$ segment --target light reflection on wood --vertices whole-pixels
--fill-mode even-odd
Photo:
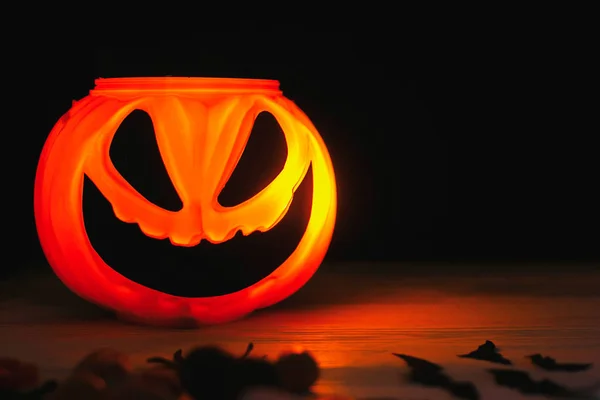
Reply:
[[[443,364],[457,378],[474,379],[488,399],[516,398],[512,393],[496,389],[484,371],[488,364],[455,357],[474,349],[486,339],[493,340],[518,367],[532,370],[535,376],[545,376],[531,368],[524,356],[533,352],[546,352],[557,358],[575,362],[584,361],[600,364],[600,293],[600,279],[587,277],[576,287],[574,278],[562,277],[554,280],[554,294],[546,288],[553,280],[547,277],[540,292],[531,291],[537,281],[526,277],[510,282],[504,291],[490,284],[494,279],[470,280],[486,287],[485,291],[472,289],[459,278],[440,283],[441,279],[429,279],[427,285],[420,280],[406,278],[402,284],[344,277],[339,280],[352,295],[350,299],[340,292],[332,301],[315,301],[331,283],[324,277],[326,284],[310,286],[289,304],[256,313],[249,318],[229,324],[208,327],[197,330],[167,330],[122,324],[83,304],[60,309],[45,295],[46,303],[34,301],[35,296],[0,300],[0,353],[40,363],[46,376],[64,376],[74,363],[94,347],[110,346],[131,353],[134,363],[141,364],[150,355],[169,355],[178,348],[186,349],[199,344],[221,344],[230,351],[241,354],[250,340],[255,343],[255,354],[273,357],[298,345],[313,352],[325,370],[317,390],[326,393],[351,394],[355,397],[401,395],[416,398],[446,398],[438,392],[401,385],[399,375],[404,369],[403,363],[390,355],[391,351],[411,354]],[[583,386],[589,385],[597,369],[584,374],[559,378],[560,382]],[[559,286],[559,282],[569,282],[571,293]],[[498,280],[497,285],[507,285],[506,280]]]

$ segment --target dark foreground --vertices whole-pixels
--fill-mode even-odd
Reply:
[[[455,357],[472,350],[487,339],[493,340],[514,363],[516,368],[529,371],[536,378],[549,377],[559,382],[573,386],[589,386],[599,379],[598,367],[576,374],[545,372],[533,368],[525,355],[541,352],[565,361],[600,363],[600,272],[596,269],[562,269],[570,272],[558,272],[538,267],[528,272],[518,268],[502,273],[415,274],[380,277],[362,274],[320,273],[300,292],[287,302],[234,323],[195,330],[169,330],[125,324],[73,296],[51,275],[28,277],[0,283],[0,355],[17,357],[40,365],[44,378],[64,378],[80,358],[95,348],[111,347],[129,354],[135,364],[142,365],[147,357],[158,355],[168,357],[178,348],[186,349],[203,344],[217,344],[232,352],[242,354],[250,340],[256,344],[254,352],[276,357],[279,353],[300,347],[312,351],[323,369],[323,376],[315,390],[320,393],[338,393],[363,398],[387,397],[401,399],[446,399],[451,397],[439,390],[407,385],[398,378],[407,368],[392,352],[409,354],[442,364],[457,379],[470,379],[476,383],[483,399],[525,399],[511,389],[497,388],[486,369],[495,366],[484,362]]]

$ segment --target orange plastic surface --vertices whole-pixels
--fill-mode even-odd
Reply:
[[[296,105],[281,94],[278,81],[216,78],[167,78],[98,79],[90,94],[78,102],[57,122],[47,139],[40,158],[36,176],[34,202],[36,225],[43,250],[56,275],[74,292],[87,300],[131,318],[154,324],[176,324],[181,321],[209,324],[230,321],[283,300],[303,286],[317,270],[325,255],[333,233],[336,214],[336,186],[332,164],[324,142],[309,119]],[[83,177],[87,175],[111,204],[117,217],[126,223],[137,223],[144,234],[157,239],[169,238],[173,245],[193,246],[204,240],[217,244],[227,241],[240,229],[245,236],[254,231],[268,231],[282,219],[290,206],[294,192],[304,178],[311,163],[313,176],[313,196],[310,219],[305,232],[296,249],[285,262],[266,278],[240,291],[221,296],[198,298],[178,297],[147,288],[122,276],[105,263],[92,246],[85,229],[82,209]],[[168,211],[149,202],[118,173],[109,157],[109,147],[116,131],[126,116],[137,109],[146,111],[152,119],[161,156],[184,208],[177,212]],[[252,198],[234,207],[222,207],[217,199],[243,152],[256,117],[262,110],[271,113],[281,126],[287,143],[288,157],[280,174],[264,189]]]

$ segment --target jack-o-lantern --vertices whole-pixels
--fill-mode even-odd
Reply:
[[[200,324],[226,322],[281,301],[302,287],[316,271],[325,256],[334,229],[336,210],[336,188],[332,164],[324,142],[306,115],[280,92],[278,81],[245,79],[161,77],[98,79],[89,95],[76,103],[57,123],[47,139],[40,158],[35,181],[35,217],[40,242],[51,267],[66,286],[83,298],[128,317],[149,323],[172,324],[178,321],[193,321]],[[309,222],[299,244],[289,257],[267,277],[239,291],[220,296],[191,298],[179,297],[148,288],[124,277],[107,265],[91,245],[84,224],[82,205],[84,175],[88,177],[112,205],[115,215],[123,222],[136,223],[146,236],[157,239],[168,238],[174,246],[195,246],[203,239],[217,245],[232,238],[239,229],[245,236],[255,231],[267,232],[282,219],[291,204],[294,193],[312,164],[313,195]],[[151,203],[133,188],[116,170],[109,157],[109,146],[121,122],[134,110],[144,110],[152,119],[161,156],[170,178],[183,204],[179,212],[168,211]],[[231,175],[244,149],[256,117],[263,110],[272,114],[281,126],[287,144],[288,154],[283,170],[267,187],[250,199],[234,207],[223,207],[216,199]]]

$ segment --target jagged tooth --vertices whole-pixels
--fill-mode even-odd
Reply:
[[[176,241],[170,236],[168,236],[169,238],[170,243],[175,246],[186,247],[193,247],[197,245],[201,242],[203,236],[199,235],[195,235],[195,236],[191,238],[187,241],[184,243],[177,241]]]
[[[199,244],[200,244],[203,238],[203,235],[196,235],[191,239],[190,244],[190,248],[191,246],[195,246]]]
[[[152,238],[161,240],[170,236],[167,232],[153,232],[152,228],[135,216],[131,216],[126,213],[122,212],[117,207],[113,206],[113,211],[116,217],[121,221],[125,223],[136,223],[143,234],[147,236]]]
[[[116,206],[113,206],[113,211],[116,217],[123,222],[128,223],[132,223],[136,222],[134,217],[127,214],[118,209]]]
[[[255,229],[251,229],[242,227],[241,229],[237,229],[235,233],[234,232],[234,236],[237,232],[237,231],[241,231],[242,233],[242,235],[247,236],[256,231],[261,231],[260,228]]]
[[[164,232],[152,232],[152,229],[148,227],[149,226],[142,221],[138,219],[138,220],[135,221],[138,225],[140,229],[146,236],[161,240],[166,238],[168,237],[168,233]]]

